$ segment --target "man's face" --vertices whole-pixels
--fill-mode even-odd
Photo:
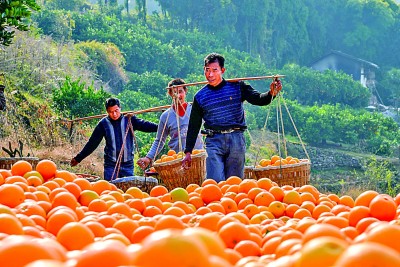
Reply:
[[[121,115],[120,111],[120,107],[118,105],[114,105],[116,106],[108,107],[107,110],[108,116],[113,120],[117,120]]]
[[[208,82],[211,86],[216,86],[221,83],[223,77],[222,76],[225,71],[225,68],[221,68],[218,62],[212,62],[214,63],[209,63],[208,65],[204,67],[204,73],[206,78]]]

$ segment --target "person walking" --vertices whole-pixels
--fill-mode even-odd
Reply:
[[[144,132],[156,132],[158,125],[154,123],[140,119],[135,116],[126,116],[121,113],[121,107],[119,99],[115,98],[110,98],[105,101],[105,106],[108,116],[100,120],[88,141],[82,150],[76,156],[71,159],[70,164],[71,166],[75,166],[92,153],[99,145],[103,138],[105,139],[104,156],[104,179],[109,181],[121,177],[133,176],[134,168],[133,162],[135,146],[133,132],[128,128],[132,127],[132,129]],[[116,163],[120,163],[119,167]]]
[[[261,93],[242,81],[238,82],[229,82],[224,79],[223,75],[226,70],[224,66],[225,59],[222,55],[215,53],[211,53],[204,58],[204,75],[208,82],[204,87],[195,94],[187,134],[186,146],[184,151],[185,155],[182,165],[185,168],[190,168],[191,164],[191,155],[197,135],[203,122],[205,130],[208,134],[205,140],[205,145],[208,156],[206,160],[206,164],[207,178],[212,178],[218,182],[225,180],[231,176],[238,176],[243,178],[244,174],[245,154],[246,150],[244,132],[247,127],[245,119],[243,103],[245,100],[251,104],[262,106],[270,104],[274,98],[282,88],[280,80],[276,79],[271,83],[268,93]]]
[[[144,170],[151,164],[162,149],[168,136],[170,137],[168,144],[169,149],[173,150],[177,153],[185,147],[190,114],[192,109],[192,105],[186,102],[187,86],[178,86],[186,83],[183,79],[179,78],[171,80],[168,84],[168,94],[173,100],[173,105],[161,114],[156,138],[153,143],[149,151],[145,157],[138,159],[137,164]],[[202,136],[198,132],[194,148],[195,149],[202,149],[203,145]]]

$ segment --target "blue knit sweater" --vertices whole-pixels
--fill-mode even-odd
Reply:
[[[204,128],[214,130],[224,130],[232,128],[246,128],[246,125],[244,113],[243,102],[247,101],[251,104],[261,106],[270,104],[273,99],[272,95],[269,93],[261,93],[257,91],[250,86],[243,82],[228,82],[224,79],[220,84],[215,87],[207,85],[197,92],[194,98],[188,129],[185,152],[191,152],[195,144],[196,138],[201,126],[203,119],[204,121]]]

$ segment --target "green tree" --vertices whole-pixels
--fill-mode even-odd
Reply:
[[[74,80],[67,76],[64,82],[60,83],[58,88],[54,88],[52,96],[55,108],[64,116],[70,118],[70,119],[100,114],[104,113],[104,101],[112,95],[106,92],[101,88],[97,91],[94,87],[93,84],[88,86],[83,82],[80,81],[80,79]]]
[[[29,18],[31,17],[32,11],[39,11],[40,7],[35,0],[22,0],[18,1],[1,1],[0,4],[0,46],[9,46],[12,42],[15,35],[15,29],[22,31],[29,31]]]

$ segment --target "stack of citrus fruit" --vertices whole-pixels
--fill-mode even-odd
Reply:
[[[165,154],[161,155],[160,159],[156,160],[155,163],[169,162],[170,161],[177,159],[183,159],[183,158],[185,155],[183,151],[179,151],[178,153],[175,151],[171,149]],[[195,149],[192,151],[192,155],[195,155],[201,153],[205,151],[204,149]]]
[[[261,159],[256,167],[257,168],[259,168],[271,166],[278,166],[291,164],[295,164],[300,162],[299,158],[288,156],[285,158],[283,158],[277,155],[273,155],[270,159],[266,159],[266,158]]]
[[[142,192],[139,188],[131,187],[125,193],[106,181],[102,180],[90,182],[67,171],[58,170],[53,161],[43,161],[36,170],[26,162],[18,162],[9,170],[0,170],[0,261],[4,266],[19,267],[100,267],[129,266],[133,267],[168,266],[235,266],[239,267],[274,266],[400,266],[400,194],[395,197],[369,190],[354,198],[347,195],[323,194],[310,184],[297,187],[285,185],[279,186],[267,178],[257,180],[240,178],[233,176],[219,183],[209,179],[204,181],[201,185],[191,184],[184,188],[176,188],[170,191],[162,185],[156,186],[148,193]]]

